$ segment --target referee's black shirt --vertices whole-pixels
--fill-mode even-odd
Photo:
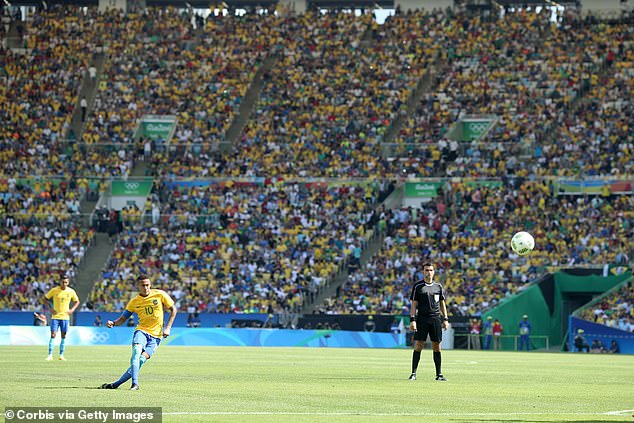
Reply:
[[[441,284],[434,282],[430,284],[427,284],[423,281],[419,281],[414,286],[411,293],[410,298],[411,301],[417,301],[417,318],[437,318],[441,317],[440,308],[440,301],[445,299],[445,295],[444,290]]]

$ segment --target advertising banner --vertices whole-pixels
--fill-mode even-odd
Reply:
[[[142,136],[146,138],[157,139],[167,139],[172,129],[173,123],[169,122],[162,122],[146,121],[142,123]]]
[[[171,336],[163,341],[161,346],[168,344],[183,346],[234,346],[309,347],[359,348],[405,348],[405,334],[324,330],[257,329],[199,328],[175,329]],[[110,329],[99,327],[71,327],[66,338],[66,345],[130,345],[134,328],[117,327]],[[47,327],[19,326],[0,326],[0,345],[23,346],[43,346],[48,345],[51,330]]]
[[[499,188],[503,185],[501,180],[473,180],[469,181],[466,181],[465,184],[467,187],[474,188],[478,187],[495,188]]]
[[[138,131],[138,135],[142,137],[157,140],[169,141],[171,138],[175,129],[177,121],[176,116],[170,115],[161,116],[155,115],[145,115],[141,120]]]
[[[481,120],[463,120],[463,141],[473,141],[479,139],[487,133],[491,126],[494,120],[488,119]]]
[[[585,180],[581,181],[575,180],[559,180],[556,184],[556,188],[559,195],[599,195],[603,194],[604,186],[609,188],[608,194],[632,194],[633,181],[621,180]]]
[[[444,182],[440,182],[434,181],[430,182],[424,181],[426,182],[405,182],[405,197],[436,197],[438,188],[442,186]]]
[[[594,340],[600,340],[604,347],[609,348],[613,340],[619,344],[620,354],[634,354],[634,333],[629,332],[573,317],[569,318],[569,340],[570,349],[574,351],[574,336],[581,335],[590,346]]]
[[[122,196],[143,197],[147,196],[150,192],[153,184],[152,180],[138,180],[122,181],[112,181],[112,187],[111,196]]]

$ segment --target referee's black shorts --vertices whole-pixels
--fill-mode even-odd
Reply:
[[[416,322],[416,326],[417,330],[414,334],[414,340],[424,342],[427,340],[428,334],[430,339],[433,342],[442,342],[442,332],[441,317],[417,317]]]

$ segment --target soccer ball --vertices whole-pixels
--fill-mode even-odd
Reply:
[[[511,247],[514,252],[521,256],[523,256],[529,253],[534,249],[535,243],[533,236],[527,232],[522,231],[516,233],[512,238],[511,243]]]

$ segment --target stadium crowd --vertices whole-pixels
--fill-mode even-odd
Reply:
[[[381,42],[369,43],[363,36],[371,30],[368,14],[359,18],[351,14],[307,14],[287,23],[291,33],[266,84],[260,101],[257,105],[256,118],[250,120],[237,145],[237,161],[250,164],[256,175],[278,176],[283,175],[342,177],[367,177],[373,175],[384,176],[384,166],[381,159],[380,142],[385,131],[403,105],[425,70],[430,65],[434,51],[440,47],[430,43],[420,43],[420,39],[431,41],[432,23],[419,24],[415,19],[390,19],[380,37]]]
[[[87,143],[132,143],[138,121],[144,115],[177,115],[179,125],[174,143],[213,144],[223,139],[224,133],[233,119],[248,87],[269,46],[260,46],[260,41],[267,36],[267,25],[261,25],[257,16],[250,16],[240,20],[209,20],[196,38],[190,15],[171,8],[148,8],[147,13],[133,16],[125,27],[130,30],[123,39],[117,39],[108,47],[108,59],[104,80],[100,86],[84,138]]]
[[[492,23],[434,11],[397,15],[379,26],[367,15],[329,13],[294,16],[255,15],[208,18],[202,27],[181,10],[151,8],[141,14],[98,13],[65,6],[37,13],[26,28],[23,53],[2,52],[0,79],[0,170],[7,180],[0,185],[3,247],[1,308],[29,308],[55,268],[63,264],[74,270],[94,236],[73,221],[83,195],[106,191],[105,177],[129,175],[144,141],[134,139],[139,119],[145,114],[174,115],[179,119],[172,148],[158,148],[163,140],[155,140],[148,167],[156,179],[154,196],[144,209],[127,208],[121,212],[121,230],[113,255],[91,298],[91,308],[105,311],[119,309],[129,295],[128,278],[143,268],[186,307],[204,311],[275,311],[284,307],[296,310],[347,260],[353,271],[339,298],[329,299],[322,312],[399,312],[405,306],[415,266],[427,258],[439,263],[452,301],[452,314],[475,315],[503,300],[553,266],[613,261],[632,236],[632,197],[560,197],[547,183],[505,181],[499,190],[456,183],[446,185],[441,196],[421,209],[377,210],[385,178],[413,176],[490,176],[503,177],[617,175],[632,173],[631,103],[612,99],[632,97],[632,26],[573,21],[553,26],[545,16],[526,13],[510,14]],[[436,79],[396,137],[398,143],[424,145],[421,155],[390,161],[382,157],[382,142],[389,126],[403,114],[408,99],[427,72]],[[265,58],[276,58],[272,70],[264,75],[262,94],[232,153],[221,157],[215,153]],[[79,88],[89,66],[91,54],[103,48],[107,59],[79,141],[66,142]],[[447,131],[463,114],[496,114],[499,122],[481,142],[465,146],[446,139]],[[532,231],[547,243],[527,259],[509,256],[505,241],[518,226]],[[207,187],[175,188],[171,181],[179,177],[253,177],[271,178],[264,187],[214,182]],[[334,186],[276,183],[276,178],[379,177],[367,186]],[[383,248],[362,272],[354,266],[375,223],[385,236]],[[20,177],[43,177],[27,186],[15,181]],[[46,181],[54,176],[63,180],[58,186]],[[529,148],[525,161],[516,157]]]
[[[40,175],[52,177],[67,175],[73,167],[83,165],[65,160],[70,152],[65,141],[79,86],[89,60],[89,54],[83,35],[88,25],[87,21],[73,19],[69,16],[58,20],[59,12],[43,12],[34,17],[28,26],[24,38],[24,46],[28,53],[24,53],[7,50],[0,58],[2,69],[0,75],[0,173],[10,177]]]
[[[433,176],[443,173],[454,176],[503,176],[507,174],[559,176],[627,174],[631,169],[631,162],[626,158],[632,146],[623,130],[627,125],[627,102],[613,102],[613,98],[630,98],[632,46],[627,41],[632,35],[631,25],[577,24],[552,25],[545,14],[517,13],[492,22],[456,18],[448,29],[450,43],[444,58],[447,68],[437,79],[437,89],[424,95],[412,116],[407,117],[394,142],[410,149],[409,172],[421,176]],[[462,144],[455,141],[459,134],[450,135],[450,130],[460,118],[469,115],[494,115],[497,123],[477,142]],[[585,115],[576,113],[580,94],[592,98],[591,108],[599,113]],[[518,161],[514,159],[519,154],[533,156],[533,160]],[[583,158],[582,152],[589,148],[597,153]],[[557,128],[576,125],[573,131]],[[608,135],[611,143],[601,142]],[[615,69],[612,76],[606,66]],[[596,127],[594,133],[584,127]],[[570,140],[569,132],[574,132],[574,140]]]
[[[605,297],[593,307],[586,308],[580,317],[586,320],[601,324],[629,332],[634,332],[634,285],[629,283]]]
[[[557,122],[559,139],[551,144],[539,146],[535,153],[540,174],[568,176],[584,175],[589,176],[603,175],[612,176],[628,175],[632,173],[632,160],[634,149],[631,130],[632,103],[626,100],[632,97],[634,66],[634,47],[628,40],[632,39],[634,30],[631,25],[598,25],[585,29],[571,28],[567,39],[560,41],[578,46],[577,55],[591,58],[590,67],[584,67],[581,75],[576,75],[584,95],[583,101],[569,113],[558,116]]]
[[[38,308],[43,293],[57,283],[60,271],[64,271],[70,277],[74,277],[78,266],[83,259],[94,238],[94,231],[84,229],[77,218],[79,204],[74,192],[62,182],[56,185],[49,181],[35,182],[31,185],[18,179],[0,180],[0,215],[2,219],[0,227],[0,237],[2,241],[0,252],[0,310],[32,310]]]
[[[203,186],[181,187],[164,183],[157,191],[154,201],[166,200],[159,214],[147,216],[145,221],[130,222],[120,235],[111,259],[87,307],[99,311],[110,311],[119,309],[132,290],[129,280],[135,272],[142,271],[153,277],[156,286],[172,293],[181,308],[193,306],[199,312],[277,312],[282,309],[297,311],[302,304],[304,297],[314,295],[342,264],[357,256],[365,245],[373,224],[374,209],[383,188],[380,184],[328,186],[290,183],[262,185],[234,183],[230,181]]]
[[[526,182],[494,188],[471,186],[461,183],[447,184],[444,192],[420,209],[383,210],[379,216],[379,227],[385,236],[382,248],[364,268],[351,273],[336,298],[327,299],[319,310],[324,313],[400,313],[408,304],[412,284],[421,278],[420,271],[423,262],[430,261],[437,264],[439,275],[451,299],[449,310],[452,315],[477,316],[522,289],[545,273],[564,266],[586,265],[617,262],[631,249],[633,210],[633,197],[623,196],[611,201],[598,197],[570,197],[553,195],[553,187],[541,182]],[[509,249],[508,241],[519,227],[531,232],[541,245],[527,257],[519,257]]]

